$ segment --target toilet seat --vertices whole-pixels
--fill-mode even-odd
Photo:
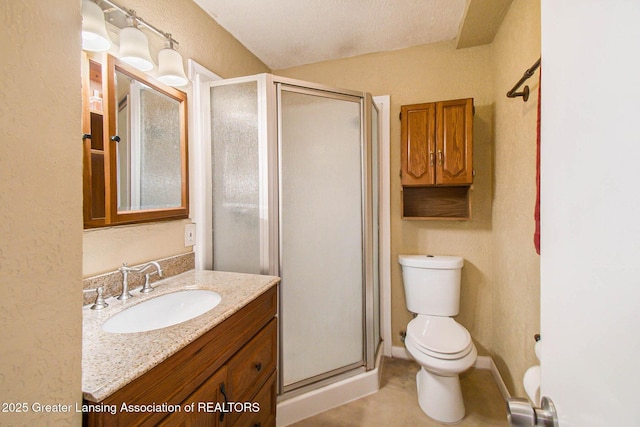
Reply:
[[[472,350],[473,346],[470,334],[465,328],[450,317],[420,315],[407,324],[407,332],[406,339],[408,340],[423,353],[435,358],[447,360],[459,359],[464,357]]]

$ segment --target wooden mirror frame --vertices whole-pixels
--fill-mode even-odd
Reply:
[[[92,192],[86,189],[91,186],[90,167],[86,163],[91,161],[91,144],[88,145],[85,139],[84,206],[85,228],[89,228],[125,224],[188,218],[189,210],[188,179],[187,97],[184,92],[164,84],[108,54],[104,54],[102,62],[102,81],[103,103],[102,139],[104,147],[104,197],[105,217],[96,219],[87,215],[90,208]],[[137,80],[159,92],[179,102],[180,138],[181,168],[181,202],[179,207],[123,211],[118,211],[117,164],[117,142],[111,138],[115,135],[117,115],[117,103],[115,89],[115,82],[116,70],[121,73]],[[90,111],[88,107],[88,97],[91,84],[85,73],[83,95],[83,132],[90,133],[91,125]],[[87,56],[85,62],[86,71],[90,72],[90,60]],[[90,59],[95,62],[100,60]]]

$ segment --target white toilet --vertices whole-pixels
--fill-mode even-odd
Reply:
[[[464,419],[465,409],[458,375],[472,366],[476,362],[477,352],[469,332],[452,318],[459,313],[460,280],[463,261],[462,257],[421,255],[398,255],[402,269],[407,309],[417,315],[407,326],[405,345],[408,352],[422,367],[416,376],[419,406],[428,416],[442,423],[455,423]]]

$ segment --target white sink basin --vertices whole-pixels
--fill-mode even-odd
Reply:
[[[221,300],[221,296],[217,292],[206,290],[184,290],[156,297],[131,307],[111,317],[102,324],[102,329],[107,332],[114,333],[126,333],[141,332],[164,328],[170,326],[187,321],[207,312],[217,306]]]

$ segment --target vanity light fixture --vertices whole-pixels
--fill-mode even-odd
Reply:
[[[148,38],[137,26],[137,18],[133,16],[131,26],[124,28],[120,31],[120,45],[118,57],[123,61],[142,71],[148,71],[152,69],[154,65],[149,52]]]
[[[105,3],[113,8],[106,11],[110,12],[116,10],[123,14],[129,20],[130,25],[120,30],[120,45],[117,57],[124,62],[129,64],[142,71],[148,72],[154,68],[154,64],[149,52],[149,41],[146,35],[139,29],[139,25],[143,25],[165,39],[167,43],[167,47],[161,50],[158,55],[157,79],[162,83],[172,86],[185,86],[189,81],[184,71],[182,55],[173,47],[179,44],[171,35],[157,28],[137,15],[135,10],[125,8],[112,0],[83,0],[83,17],[86,3],[87,10],[91,9],[92,13],[100,16],[104,35],[108,40],[104,21],[104,13],[101,5]],[[110,42],[103,50],[107,50],[111,46]],[[83,37],[85,27],[83,18]]]
[[[178,43],[172,39],[171,34],[167,34],[167,44],[169,45],[158,53],[158,68],[157,79],[162,82],[170,86],[182,86],[188,84],[188,79],[185,74],[183,64],[183,59],[179,52],[174,49],[174,43]]]
[[[107,34],[104,13],[100,6],[88,0],[82,0],[82,46],[84,50],[91,51],[106,51],[111,47],[112,43]]]

